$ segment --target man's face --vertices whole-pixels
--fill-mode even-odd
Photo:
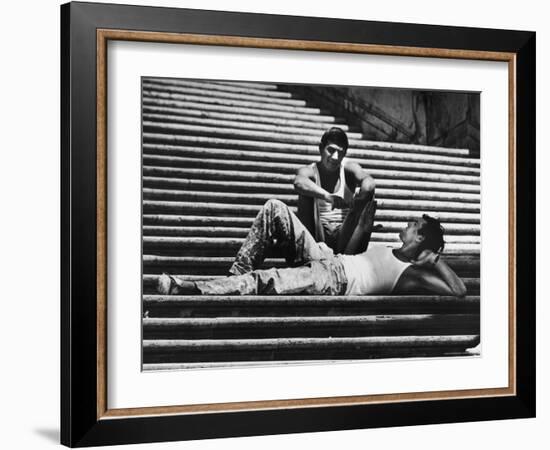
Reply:
[[[408,222],[406,227],[400,232],[399,236],[403,243],[408,244],[416,241],[417,238],[422,235],[419,232],[425,224],[427,222],[422,218],[417,218],[419,219],[414,219]]]
[[[324,169],[328,171],[335,171],[339,170],[343,159],[346,153],[346,150],[336,144],[330,142],[322,148],[320,152],[321,156],[321,163]]]

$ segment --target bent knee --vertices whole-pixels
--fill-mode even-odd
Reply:
[[[375,179],[369,178],[362,183],[361,190],[362,191],[370,193],[374,193],[375,192],[376,184],[374,180]]]
[[[287,205],[281,201],[277,199],[268,199],[264,205],[264,208],[279,210],[284,209],[288,209]]]

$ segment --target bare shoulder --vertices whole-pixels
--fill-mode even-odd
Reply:
[[[452,292],[446,283],[432,271],[412,265],[405,269],[395,286],[393,292],[397,294],[416,294],[427,293],[441,295],[452,295]]]
[[[346,172],[355,173],[353,172],[361,171],[363,170],[359,164],[359,163],[352,159],[345,158],[344,163],[344,168]]]
[[[407,294],[416,291],[419,285],[419,278],[415,273],[416,269],[414,266],[410,266],[403,271],[403,272],[396,283],[392,292],[394,294]]]
[[[305,166],[299,167],[296,172],[296,175],[306,177],[310,179],[314,179],[315,175],[313,169],[311,165],[307,165]]]
[[[346,159],[344,163],[344,169],[346,176],[347,180],[353,180],[357,184],[361,182],[364,178],[368,177],[367,171],[362,168],[356,161],[352,160]]]
[[[411,265],[404,270],[402,274],[403,278],[419,281],[426,280],[427,278],[431,278],[435,276],[433,272],[427,269],[411,264]]]
[[[413,265],[411,265],[405,269],[399,278],[394,290],[397,292],[405,292],[413,290],[418,287],[427,276],[430,276],[426,270]]]
[[[418,281],[425,277],[427,275],[427,271],[426,270],[411,264],[410,266],[405,269],[401,275],[400,279],[407,280],[413,280]]]

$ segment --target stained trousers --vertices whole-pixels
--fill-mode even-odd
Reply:
[[[330,295],[339,295],[345,293],[347,281],[341,260],[324,243],[319,244],[295,215],[285,204],[277,200],[268,200],[256,217],[248,234],[235,259],[230,271],[234,276],[208,281],[199,281],[195,284],[202,294],[208,295],[291,294]],[[276,247],[284,256],[288,264],[295,267],[261,270],[259,269],[268,251]]]

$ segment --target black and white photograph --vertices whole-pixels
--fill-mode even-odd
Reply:
[[[546,133],[550,82],[548,15],[544,2],[498,3],[465,0],[450,7],[441,1],[337,2],[185,0],[79,1],[32,0],[6,3],[2,33],[3,208],[2,234],[4,319],[2,325],[3,424],[0,447],[11,450],[124,446],[124,450],[361,450],[371,448],[419,450],[545,449],[550,427],[550,326],[550,304],[544,280],[550,270],[549,207],[550,133]]]
[[[481,194],[480,189],[480,93],[387,87],[320,85],[151,77],[141,77],[142,164],[142,367],[144,371],[318,363],[381,359],[475,357],[481,356],[480,315]]]

